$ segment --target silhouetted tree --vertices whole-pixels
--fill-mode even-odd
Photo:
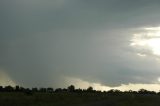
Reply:
[[[119,91],[121,90],[112,89],[106,92],[109,94],[118,95],[123,92]]]
[[[130,90],[127,92],[131,93],[134,91]]]
[[[67,89],[65,88],[62,89],[63,92],[67,92]]]
[[[68,88],[69,93],[70,92],[74,92],[75,90],[75,89],[74,85],[70,85]]]
[[[55,88],[55,92],[62,92],[62,89],[61,88],[57,88],[56,90]]]
[[[115,88],[114,93],[121,93],[121,91],[116,89]]]
[[[107,93],[114,93],[114,89],[110,89],[112,90],[107,91]]]
[[[93,86],[92,88],[91,86],[87,88],[87,92],[93,92]]]
[[[148,94],[149,91],[148,91],[144,89],[141,89],[137,92],[140,94]]]
[[[40,88],[40,90],[38,91],[42,92],[46,92],[48,90],[45,88]]]
[[[11,86],[5,86],[4,91],[10,92],[14,91],[14,88]]]
[[[32,92],[38,92],[38,88],[32,88]]]
[[[4,91],[3,90],[3,86],[0,86],[0,92]]]
[[[83,91],[83,90],[79,88],[80,89],[75,89],[75,92],[80,93]]]
[[[52,93],[54,91],[53,88],[47,88],[47,92]]]
[[[160,91],[156,94],[160,95]]]
[[[20,91],[20,87],[18,85],[15,87],[15,91]]]
[[[25,90],[25,88],[24,87],[20,87],[19,90],[19,91],[24,92]]]
[[[26,88],[24,92],[26,95],[31,96],[33,94],[31,90],[28,88]]]

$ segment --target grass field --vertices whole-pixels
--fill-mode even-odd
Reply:
[[[160,95],[152,94],[120,94],[116,95],[101,93],[61,93],[34,93],[30,95],[28,95],[22,92],[1,92],[0,95],[0,106],[160,106]]]

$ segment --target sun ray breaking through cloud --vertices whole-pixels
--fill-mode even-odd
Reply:
[[[135,48],[138,49],[142,50],[140,51],[141,52],[137,54],[140,56],[143,56],[138,54],[140,54],[147,55],[147,53],[145,53],[143,52],[146,51],[151,52],[149,53],[148,54],[152,53],[153,55],[160,56],[160,27],[148,27],[146,28],[142,28],[144,29],[140,32],[133,34],[133,39],[132,37],[130,45]]]

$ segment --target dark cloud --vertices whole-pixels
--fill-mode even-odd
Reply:
[[[1,0],[1,7],[0,11],[2,15],[0,29],[1,27],[0,44],[0,67],[5,69],[10,76],[18,83],[28,86],[48,86],[52,85],[54,86],[63,85],[61,79],[64,76],[75,77],[92,82],[99,82],[105,85],[115,86],[126,83],[152,83],[152,80],[159,77],[160,73],[158,72],[159,68],[156,61],[151,58],[143,59],[138,57],[130,46],[130,40],[132,37],[132,30],[129,29],[145,26],[154,26],[158,25],[160,16],[159,13],[159,1],[141,0],[134,1],[122,0],[99,0],[101,1],[93,0],[57,0],[53,1],[47,0],[15,0],[9,1],[5,0]]]

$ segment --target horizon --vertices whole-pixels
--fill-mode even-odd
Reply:
[[[142,91],[145,95],[145,93],[158,94],[160,93],[160,89],[159,91],[148,90],[143,88],[136,90],[130,90],[132,89],[125,90],[121,90],[114,88],[113,88],[106,90],[99,89],[95,89],[91,86],[89,86],[86,88],[79,88],[75,86],[73,84],[66,87],[62,88],[60,88],[49,87],[29,87],[29,88],[17,85],[13,86],[9,85],[4,86],[0,86],[0,92],[12,92],[16,91],[17,93],[17,91],[24,92],[30,91],[30,93],[35,92],[47,92],[45,93],[49,92],[47,93],[57,92],[61,92],[66,91],[64,92],[69,92],[73,93],[74,92],[76,93],[81,92],[85,92],[87,91],[88,93],[95,92],[95,93],[98,92],[105,93],[103,92],[107,93],[111,93],[109,92],[116,93],[120,92],[122,93],[126,92],[131,93],[140,93],[141,95]]]

